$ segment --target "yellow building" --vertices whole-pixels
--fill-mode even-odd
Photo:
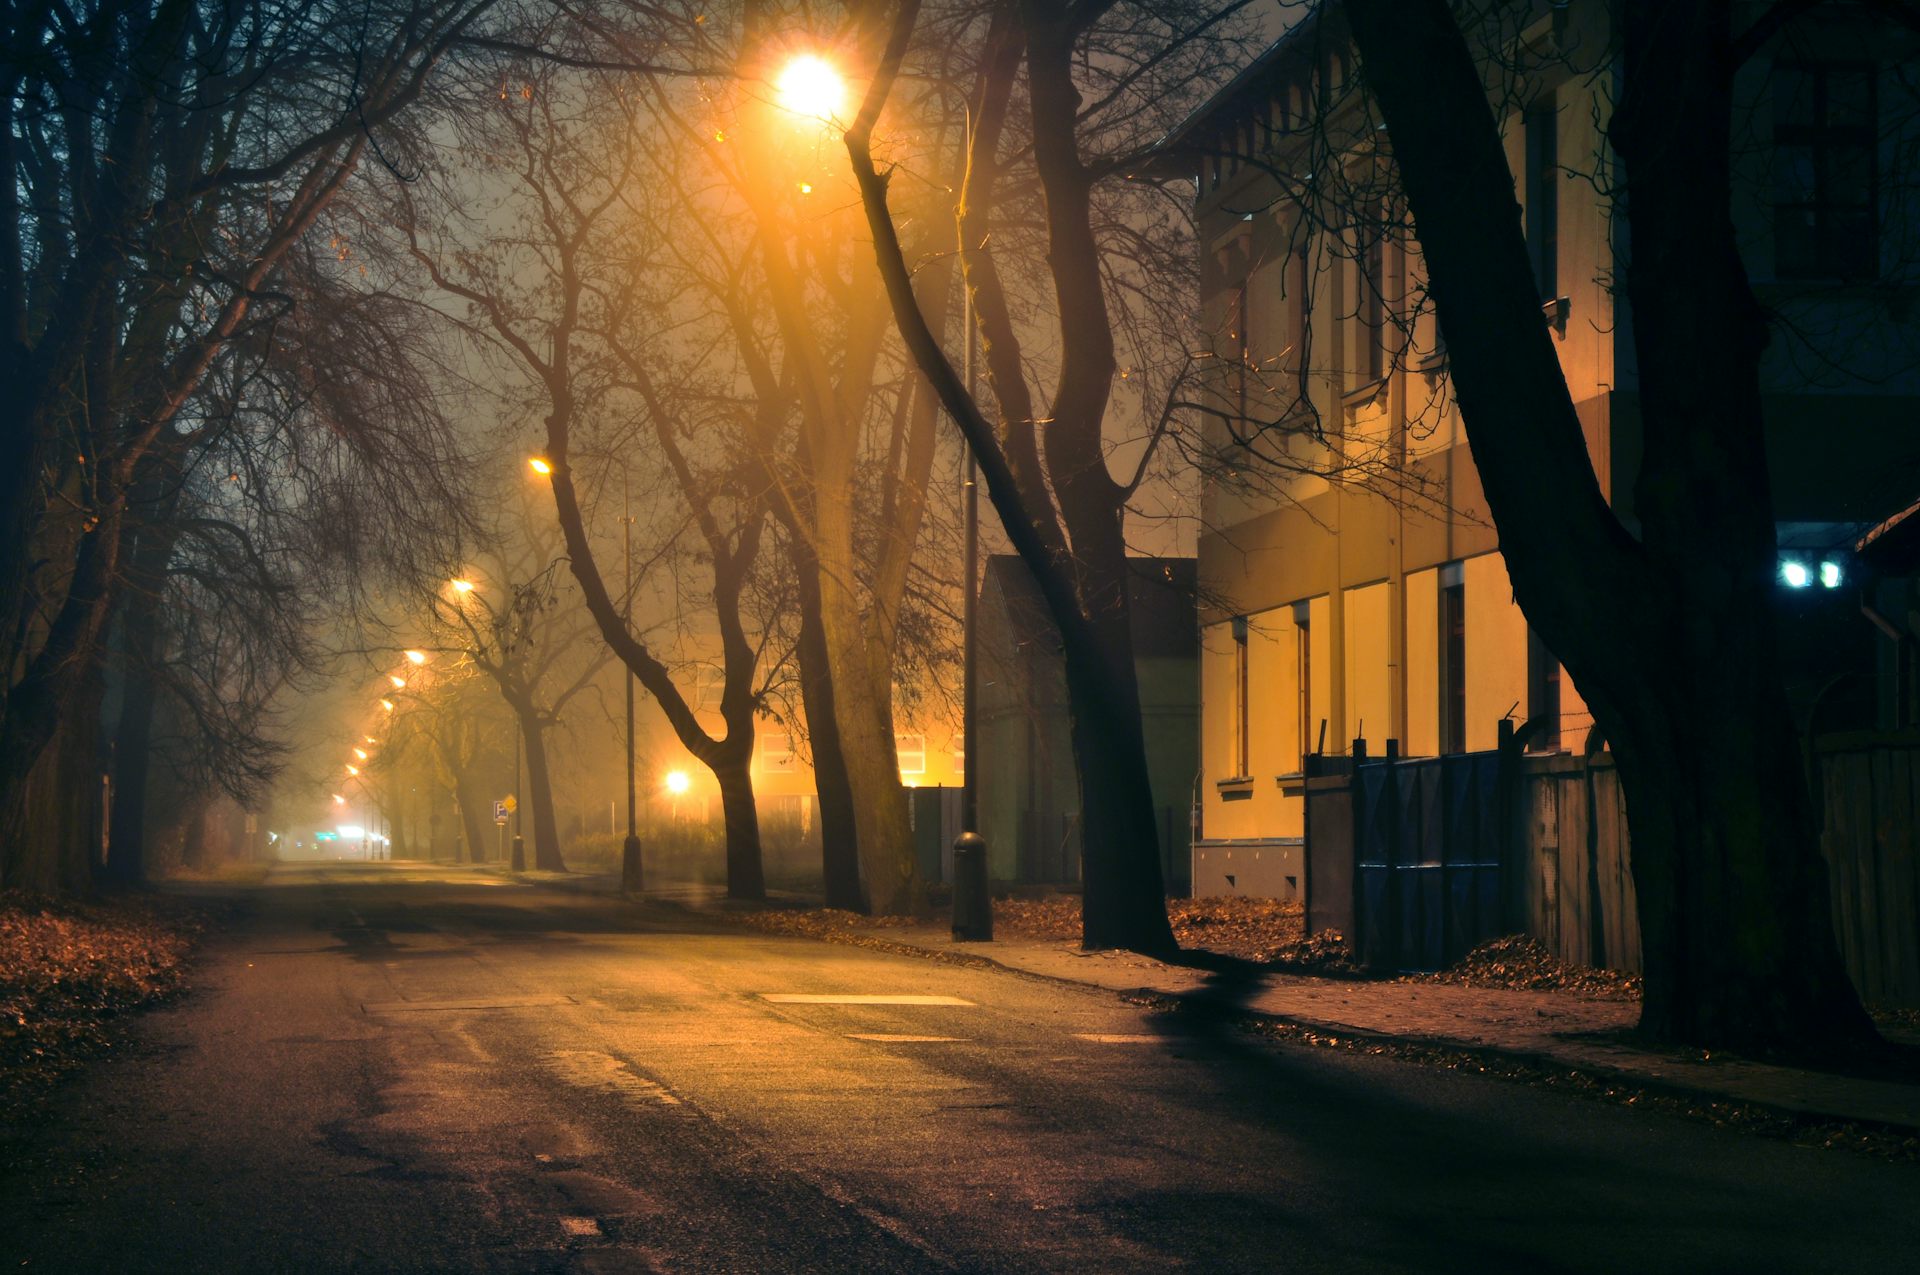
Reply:
[[[1304,757],[1364,747],[1412,756],[1491,749],[1503,717],[1525,727],[1533,751],[1581,751],[1592,721],[1577,691],[1518,610],[1447,381],[1444,345],[1422,290],[1420,254],[1387,173],[1385,136],[1359,89],[1354,56],[1334,10],[1313,10],[1161,145],[1162,167],[1194,181],[1203,344],[1211,350],[1200,569],[1202,764],[1193,892],[1292,895],[1298,889]],[[1892,74],[1861,60],[1865,33],[1828,23],[1811,34],[1791,28],[1742,73],[1750,126],[1775,149],[1742,162],[1752,181],[1738,212],[1763,303],[1806,305],[1832,333],[1853,325],[1884,346],[1877,366],[1810,377],[1777,351],[1768,368],[1768,430],[1798,439],[1789,465],[1775,464],[1775,504],[1784,530],[1879,517],[1895,496],[1884,469],[1914,464],[1915,380],[1905,345],[1893,350],[1888,325],[1912,338],[1912,316],[1873,313],[1861,287],[1810,288],[1908,273],[1890,233],[1876,245],[1872,173],[1864,195],[1848,185],[1875,162],[1875,89]],[[1605,188],[1609,75],[1583,60],[1609,48],[1606,4],[1539,5],[1530,22],[1503,33],[1494,95],[1509,106],[1506,148],[1543,305],[1603,491],[1631,528],[1635,384],[1630,336],[1610,289],[1618,225]],[[1863,101],[1868,122],[1857,126],[1838,103]],[[1801,171],[1818,175],[1791,192],[1783,183]]]

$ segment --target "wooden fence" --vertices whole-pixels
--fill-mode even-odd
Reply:
[[[1813,759],[1836,933],[1851,978],[1869,1005],[1920,1008],[1920,757],[1920,731],[1824,737],[1815,744]],[[1511,807],[1516,824],[1500,849],[1507,929],[1523,929],[1568,962],[1632,971],[1641,969],[1641,943],[1623,793],[1611,757],[1604,752],[1590,760],[1576,755],[1526,755],[1504,773],[1518,786]],[[1356,895],[1368,867],[1357,818],[1355,767],[1345,766],[1309,780],[1306,858],[1308,929],[1340,929],[1356,938],[1366,908]],[[1419,862],[1436,858],[1430,850],[1400,857]]]

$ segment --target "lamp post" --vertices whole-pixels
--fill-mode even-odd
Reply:
[[[643,888],[642,850],[636,827],[637,811],[635,716],[635,675],[629,667],[625,676],[625,730],[627,797],[627,833],[623,844],[621,889],[625,892],[636,892]],[[633,587],[632,572],[632,524],[629,466],[623,459],[624,620],[630,630]]]

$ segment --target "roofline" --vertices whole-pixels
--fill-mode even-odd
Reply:
[[[1147,166],[1159,168],[1195,152],[1186,145],[1190,135],[1206,120],[1295,48],[1318,23],[1324,5],[1316,3],[1250,63],[1145,151]]]

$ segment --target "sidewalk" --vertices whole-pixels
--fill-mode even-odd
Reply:
[[[1250,968],[1245,978],[1164,962],[1129,952],[1084,952],[1071,943],[1015,939],[958,943],[942,925],[905,927],[864,927],[857,932],[869,938],[941,955],[982,958],[1014,971],[1125,993],[1140,993],[1186,1000],[1213,1009],[1259,1016],[1325,1035],[1438,1047],[1535,1065],[1572,1069],[1594,1077],[1710,1101],[1732,1100],[1806,1121],[1860,1124],[1920,1138],[1920,1076],[1909,1082],[1866,1079],[1729,1058],[1701,1058],[1634,1047],[1617,1035],[1637,1022],[1638,1003],[1594,999],[1574,994],[1303,976]],[[1906,1044],[1920,1044],[1910,1033],[1895,1035]]]
[[[1533,1066],[1574,1071],[1595,1079],[1699,1101],[1738,1103],[1807,1123],[1853,1124],[1907,1138],[1920,1138],[1920,1074],[1905,1082],[1864,1078],[1732,1058],[1639,1048],[1621,1035],[1637,1022],[1639,1003],[1558,992],[1298,975],[1220,960],[1220,970],[1170,963],[1125,951],[1084,952],[1072,941],[1004,937],[986,942],[956,942],[945,923],[856,926],[847,933],[871,944],[940,957],[983,960],[1019,973],[1128,994],[1168,997],[1216,1012],[1246,1014],[1325,1036],[1443,1049]],[[714,888],[648,891],[650,901],[717,917],[751,908],[728,904]],[[609,876],[575,876],[541,883],[591,893],[617,894],[617,881]],[[1920,1049],[1920,1032],[1883,1030],[1890,1040]],[[817,898],[782,894],[778,902],[817,907]]]

